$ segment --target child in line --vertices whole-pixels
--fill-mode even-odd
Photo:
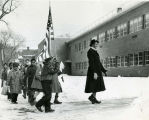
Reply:
[[[21,93],[22,85],[22,81],[23,77],[21,76],[23,76],[21,72],[21,71],[18,70],[18,68],[19,64],[15,62],[13,64],[13,69],[9,72],[7,80],[7,85],[10,86],[11,100],[11,101],[13,104],[17,104],[18,93],[19,95]]]

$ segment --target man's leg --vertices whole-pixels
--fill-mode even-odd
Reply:
[[[14,103],[17,103],[18,94],[16,93],[14,93]]]
[[[14,103],[15,101],[15,93],[12,93],[11,96],[11,102]]]
[[[52,92],[51,88],[52,90],[51,86],[52,82],[50,81],[42,81],[41,84],[42,82],[42,86],[44,94],[44,95],[36,104],[37,109],[40,111],[41,111],[41,106],[43,106],[44,104],[45,108],[45,112],[51,112],[55,111],[51,109],[51,105],[50,102],[52,93],[51,90]]]
[[[57,104],[62,104],[62,102],[58,101],[59,93],[57,93],[56,92],[55,97],[54,103]]]

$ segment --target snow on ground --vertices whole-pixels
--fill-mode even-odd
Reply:
[[[88,96],[91,94],[88,94],[84,93],[86,78],[85,76],[73,76],[63,75],[65,80],[64,83],[60,81],[63,89],[63,93],[60,94],[60,98],[59,98],[63,103],[60,105],[52,105],[52,108],[56,110],[55,111],[54,113],[41,113],[37,111],[35,107],[28,104],[26,99],[23,99],[22,95],[19,95],[18,101],[18,105],[11,104],[8,100],[7,102],[6,96],[0,95],[0,120],[56,120],[110,120],[149,120],[149,97],[148,93],[149,89],[149,78],[147,77],[111,77],[106,77],[104,78],[106,87],[106,91],[97,94],[97,98],[101,100],[103,102],[100,104],[91,104],[88,100]],[[41,96],[42,98],[42,93],[38,96],[37,101]],[[54,99],[54,95],[53,93],[53,97]]]

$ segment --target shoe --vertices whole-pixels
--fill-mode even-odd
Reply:
[[[36,104],[35,107],[39,110],[37,111],[43,112],[43,111],[40,106],[39,108]]]
[[[95,103],[100,104],[101,102],[102,101],[98,101],[95,97]]]
[[[52,112],[56,111],[53,109],[49,109],[44,111],[46,112],[44,113]]]
[[[63,103],[57,100],[56,101],[55,99],[54,104],[61,104]]]
[[[88,99],[90,100],[92,104],[93,104],[97,103],[95,102],[95,98],[91,95]]]
[[[12,104],[18,104],[18,102],[12,102]]]

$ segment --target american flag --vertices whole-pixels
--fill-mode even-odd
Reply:
[[[53,27],[52,20],[51,7],[49,7],[49,12],[47,24],[47,32],[46,33],[45,44],[44,44],[46,48],[45,54],[46,52],[46,57],[50,56],[51,54],[51,40],[54,40],[54,32]],[[48,52],[48,56],[47,54]]]
[[[4,51],[5,50],[1,49],[1,59],[4,63]]]
[[[47,25],[47,29],[49,32],[49,30],[52,25],[52,17],[51,12],[51,8],[49,8],[49,12]]]

